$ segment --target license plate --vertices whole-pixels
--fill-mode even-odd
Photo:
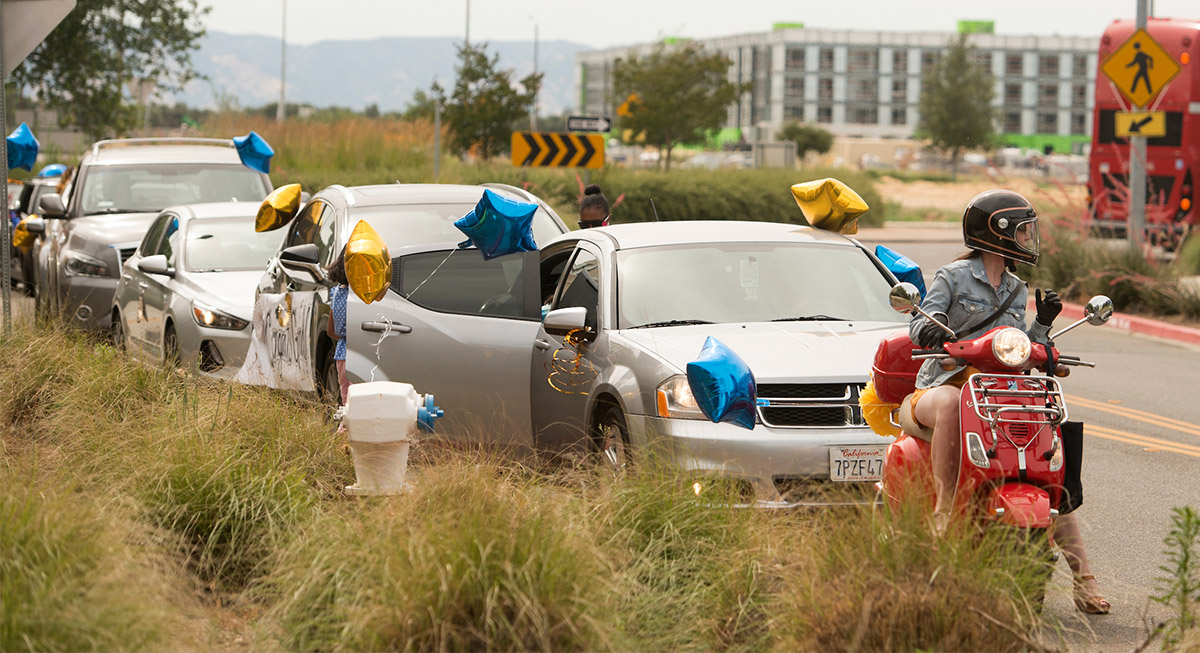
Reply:
[[[839,482],[858,481],[876,481],[881,480],[884,457],[887,445],[874,445],[872,446],[837,446],[829,448],[830,474],[830,480]]]

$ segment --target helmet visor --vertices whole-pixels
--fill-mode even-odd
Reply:
[[[1036,218],[1017,223],[1014,232],[1014,239],[1015,243],[1019,249],[1032,255],[1035,261],[1039,253],[1039,239],[1038,222]]]

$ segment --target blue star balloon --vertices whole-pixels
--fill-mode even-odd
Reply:
[[[37,174],[37,178],[44,178],[59,177],[66,173],[67,169],[66,165],[59,163],[55,163],[43,167]]]
[[[35,163],[39,148],[39,143],[26,123],[22,122],[7,138],[7,164],[9,169],[20,168],[30,171]]]
[[[537,251],[537,246],[532,235],[532,219],[539,205],[512,200],[486,189],[475,209],[455,222],[455,226],[469,238],[460,247],[472,244],[482,253],[484,261],[519,251]]]
[[[756,420],[756,386],[753,374],[746,363],[724,344],[710,336],[706,340],[698,359],[687,364],[686,369],[688,381],[694,397],[703,414],[714,423],[727,422],[752,430]]]
[[[274,151],[268,143],[255,132],[251,131],[245,136],[233,137],[233,141],[243,164],[255,170],[268,174],[270,170],[270,159],[274,155]]]
[[[923,299],[926,293],[926,288],[922,272],[917,264],[910,259],[882,245],[876,245],[875,254],[885,266],[896,276],[899,281],[911,283],[917,287]]]

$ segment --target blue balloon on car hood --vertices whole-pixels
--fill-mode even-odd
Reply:
[[[475,208],[453,224],[469,238],[459,246],[473,244],[481,252],[485,260],[520,251],[537,251],[537,246],[532,235],[532,221],[538,204],[520,202],[503,197],[485,188],[483,196]]]
[[[694,397],[702,413],[714,423],[727,422],[752,430],[756,420],[756,386],[753,374],[746,363],[724,344],[710,336],[706,339],[698,359],[687,364],[686,369],[688,381]]]
[[[7,138],[7,164],[9,169],[20,168],[30,171],[35,163],[39,148],[39,143],[26,123],[22,122]]]
[[[246,135],[232,138],[240,158],[244,165],[265,174],[270,173],[270,159],[274,155],[274,151],[268,143],[255,132],[251,131]]]
[[[875,254],[886,267],[896,276],[899,281],[911,283],[917,287],[923,299],[926,293],[926,288],[922,272],[915,262],[895,251],[882,245],[876,245]]]

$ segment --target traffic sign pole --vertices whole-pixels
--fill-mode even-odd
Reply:
[[[1,234],[0,239],[0,276],[3,317],[2,333],[6,337],[11,334],[12,324],[11,301],[11,234],[12,230],[9,194],[7,183],[8,173],[7,140],[7,127],[4,85],[7,76],[3,64],[3,12],[0,8],[0,132],[0,159],[3,163],[6,184],[3,225],[0,229]]]
[[[1145,162],[1146,158],[1146,138],[1142,136],[1130,136],[1130,169],[1128,178],[1130,192],[1127,225],[1129,243],[1140,250],[1144,244],[1146,193]],[[1136,18],[1137,30],[1144,30],[1147,24],[1148,0],[1137,0]]]

